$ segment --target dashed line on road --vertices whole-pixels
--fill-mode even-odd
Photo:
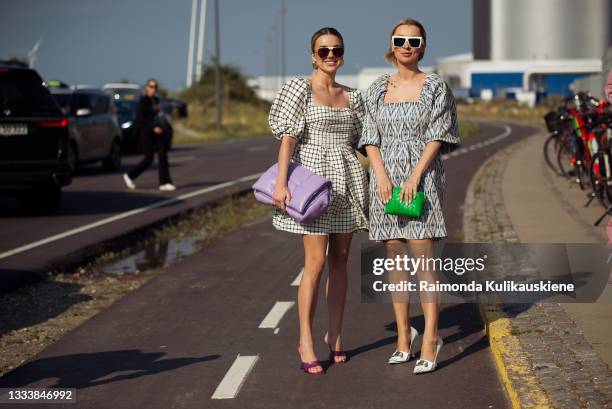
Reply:
[[[258,356],[242,356],[238,355],[230,368],[216,389],[210,399],[232,399],[236,397],[245,381],[258,359]]]
[[[0,253],[0,259],[4,259],[9,257],[44,245],[53,242],[120,220],[157,208],[172,204],[207,193],[225,188],[255,179],[264,173],[257,173],[233,180],[177,196],[125,212],[85,225],[37,241]]]
[[[285,313],[295,305],[295,301],[277,301],[269,312],[260,324],[258,328],[270,328],[274,329],[277,328],[280,321],[283,317]]]
[[[291,284],[291,286],[299,286],[299,284],[300,284],[304,269],[302,268],[296,277]]]

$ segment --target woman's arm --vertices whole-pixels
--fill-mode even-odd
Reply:
[[[400,200],[410,202],[416,195],[418,186],[420,182],[421,178],[425,171],[436,156],[438,154],[443,142],[441,141],[435,140],[427,143],[416,165],[412,171],[409,177],[404,184],[400,196]]]
[[[296,143],[296,139],[289,135],[283,135],[281,141],[278,157],[278,170],[275,188],[273,195],[273,201],[276,206],[283,210],[284,210],[286,205],[290,202],[291,196],[288,187],[288,175],[289,163]]]
[[[379,147],[375,145],[366,145],[365,148],[373,171],[375,175],[377,184],[376,187],[379,197],[384,204],[391,198],[392,184],[387,174]]]

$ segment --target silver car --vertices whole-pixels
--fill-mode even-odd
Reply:
[[[79,164],[97,161],[101,161],[104,168],[109,171],[117,171],[121,166],[121,130],[118,124],[114,104],[110,95],[103,91],[95,88],[69,89],[57,88],[50,91],[61,108],[68,117],[69,123],[70,142],[68,151],[69,161],[74,170]]]

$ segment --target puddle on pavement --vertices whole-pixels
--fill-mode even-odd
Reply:
[[[115,274],[123,274],[136,273],[157,268],[164,268],[176,263],[201,249],[203,236],[199,234],[197,235],[187,235],[173,238],[163,241],[154,241],[137,250],[131,254],[101,265],[96,267],[95,271],[100,273]]]

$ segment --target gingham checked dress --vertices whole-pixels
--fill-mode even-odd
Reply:
[[[349,89],[349,108],[337,108],[325,106],[314,106],[312,102],[310,80],[302,78],[296,78],[287,82],[278,93],[270,110],[269,123],[274,136],[280,140],[283,135],[288,135],[298,140],[291,160],[332,181],[332,192],[330,205],[321,217],[311,223],[305,224],[296,222],[278,208],[274,209],[273,224],[275,228],[294,233],[320,235],[332,233],[349,233],[367,228],[368,205],[367,200],[367,173],[357,159],[354,149],[361,134],[362,122],[365,112],[361,94],[357,90]]]
[[[419,99],[415,101],[392,103],[385,103],[384,98],[387,90],[389,75],[385,74],[378,78],[369,86],[365,102],[367,112],[363,125],[363,131],[358,146],[374,145],[379,147],[387,174],[393,185],[401,187],[408,178],[419,160],[427,143],[436,140],[443,142],[442,148],[422,175],[418,190],[423,190],[426,197],[423,213],[420,218],[391,215],[384,213],[384,204],[378,196],[376,176],[370,168],[369,211],[369,236],[371,240],[443,238],[447,235],[442,206],[445,184],[445,174],[440,154],[455,150],[460,141],[458,132],[455,101],[451,90],[438,74],[427,74]]]

